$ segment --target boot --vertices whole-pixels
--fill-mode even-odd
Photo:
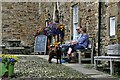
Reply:
[[[71,59],[71,54],[69,54],[67,55],[68,59],[67,61],[68,63]]]
[[[71,57],[71,61],[70,59],[69,63],[76,63],[75,57]]]

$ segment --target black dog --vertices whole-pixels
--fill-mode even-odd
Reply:
[[[61,54],[62,54],[62,51],[61,51],[60,47],[56,47],[55,49],[54,46],[51,47],[51,50],[49,54],[49,59],[48,59],[49,63],[53,63],[51,61],[53,57],[55,57],[56,56],[57,59],[57,65],[59,62],[60,61],[60,64],[61,64]],[[58,60],[60,60],[58,61]]]

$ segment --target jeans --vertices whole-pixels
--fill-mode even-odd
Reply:
[[[75,44],[70,46],[72,48],[72,52],[76,51],[78,49],[84,49],[84,47],[78,44]]]
[[[62,44],[60,45],[62,50],[63,51],[65,56],[67,56],[67,52],[70,46],[71,45],[66,44]]]

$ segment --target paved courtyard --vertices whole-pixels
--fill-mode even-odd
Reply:
[[[60,64],[52,63],[52,64],[47,62],[46,60],[36,56],[30,56],[26,57],[20,56],[19,59],[20,57],[19,63],[18,61],[15,65],[15,70],[14,68],[15,72],[15,77],[18,78],[86,78],[88,77],[79,72],[75,70],[73,70],[73,69]]]
[[[66,80],[66,79],[75,80],[81,78],[83,80],[101,80],[105,79],[110,80],[120,80],[110,75],[97,71],[93,69],[88,69],[83,66],[83,65],[73,63],[75,64],[72,64],[66,63],[60,64],[56,64],[56,60],[55,59],[51,60],[54,62],[52,63],[47,63],[49,62],[45,59],[48,59],[48,55],[16,55],[19,57],[19,61],[15,64],[14,74],[15,73],[13,78],[9,80],[27,80],[30,79],[34,80],[38,79],[39,80],[39,79],[44,80],[49,79],[47,80],[51,79],[50,80],[56,79],[61,80],[65,79]],[[6,79],[4,80],[8,80],[10,79],[8,78],[3,78],[3,80]]]

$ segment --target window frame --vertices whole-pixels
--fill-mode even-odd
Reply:
[[[72,27],[73,33],[73,39],[75,39],[78,34],[77,33],[76,28],[77,28],[79,23],[78,22],[78,18],[79,14],[78,16],[79,12],[79,8],[78,5],[76,5],[72,6],[72,8],[73,16],[72,14],[73,18],[73,29]]]
[[[110,16],[109,19],[109,35],[110,39],[111,37],[115,37],[116,33],[116,17],[114,16]],[[114,23],[111,24],[111,21],[114,20]],[[113,26],[115,27],[110,27]]]

